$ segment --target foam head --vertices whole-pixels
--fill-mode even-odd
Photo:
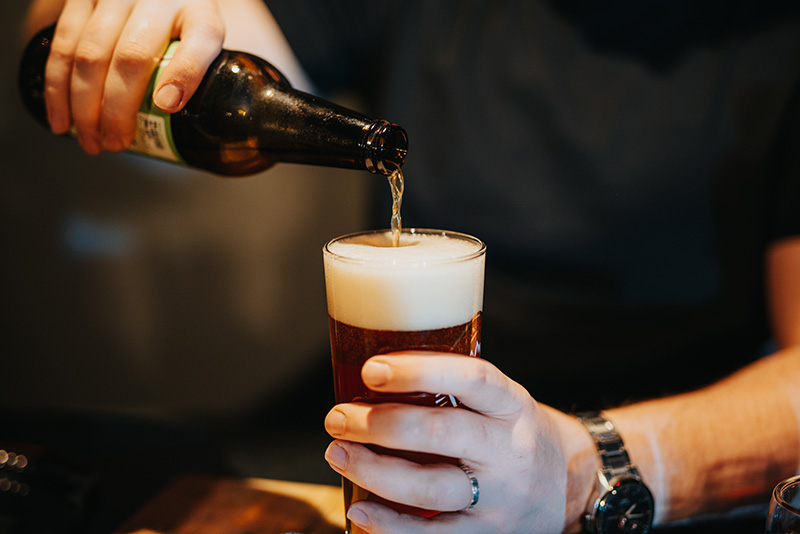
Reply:
[[[442,328],[466,323],[482,310],[485,246],[480,240],[463,234],[433,230],[411,230],[403,230],[400,247],[391,247],[391,232],[356,234],[333,240],[325,246],[324,263],[329,316],[336,320],[357,327],[378,330],[413,331]]]

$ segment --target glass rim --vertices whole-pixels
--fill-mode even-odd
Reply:
[[[483,256],[486,251],[486,245],[481,239],[466,233],[456,231],[425,228],[402,228],[401,235],[406,234],[415,235],[419,234],[446,237],[450,237],[472,242],[478,246],[477,250],[468,253],[462,256],[438,260],[433,260],[426,263],[440,265],[463,262]],[[354,232],[342,235],[334,238],[328,241],[323,248],[323,252],[333,258],[344,261],[356,263],[373,263],[372,261],[354,258],[331,251],[330,246],[337,242],[361,236],[372,235],[379,235],[391,233],[391,229],[374,229]]]
[[[778,483],[773,490],[773,497],[775,501],[780,507],[790,511],[800,516],[800,508],[786,500],[783,496],[783,492],[789,487],[796,485],[800,485],[800,475],[788,478]]]

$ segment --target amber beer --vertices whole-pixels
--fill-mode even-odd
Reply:
[[[390,231],[367,232],[340,237],[329,242],[324,249],[324,261],[336,402],[403,402],[429,406],[458,406],[458,400],[444,393],[386,394],[369,391],[360,379],[362,364],[373,355],[411,349],[456,353],[468,356],[480,356],[480,331],[482,307],[485,246],[480,240],[464,234],[438,230],[405,229],[401,235],[399,247],[393,247]],[[399,511],[431,515],[435,513],[388,502],[343,479],[346,510],[355,501],[367,499],[382,502]],[[374,448],[383,453],[399,455],[421,463],[457,461],[432,455],[417,454]],[[355,534],[361,531],[347,523],[348,533]]]

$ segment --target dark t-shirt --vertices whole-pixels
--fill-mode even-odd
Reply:
[[[755,2],[640,2],[624,1],[605,8],[594,2],[268,0],[268,4],[312,80],[324,91],[358,90],[372,114],[404,125],[409,136],[403,216],[405,226],[448,228],[475,234],[488,244],[482,354],[542,401],[566,409],[596,407],[698,387],[729,373],[757,357],[768,339],[763,284],[765,247],[775,239],[800,234],[800,36],[794,4],[769,3],[769,11]],[[377,225],[388,225],[388,185],[376,198]]]

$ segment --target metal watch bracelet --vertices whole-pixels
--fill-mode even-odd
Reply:
[[[578,420],[586,426],[594,441],[600,457],[602,469],[607,479],[625,475],[638,477],[639,473],[631,463],[622,440],[612,422],[602,416],[600,412],[586,412],[577,414]]]
[[[584,424],[592,437],[601,460],[601,466],[597,473],[598,486],[586,508],[584,531],[596,534],[647,534],[651,526],[654,512],[654,502],[652,494],[642,480],[637,469],[632,465],[624,444],[614,425],[599,412],[578,414],[579,421]]]

